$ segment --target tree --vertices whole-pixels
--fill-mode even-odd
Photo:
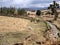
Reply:
[[[8,12],[10,15],[14,15],[15,9],[16,8],[11,7],[9,9],[8,7]]]
[[[23,9],[18,9],[18,15],[25,15],[26,13],[27,12]]]
[[[51,9],[52,15],[55,15],[54,20],[57,20],[58,14],[57,10],[55,9],[59,8],[59,4],[57,3],[55,2],[57,1],[53,1],[53,4],[49,4],[51,5],[47,8],[50,9]]]
[[[8,10],[6,7],[1,7],[1,14],[3,15],[7,15],[8,13],[7,9]]]
[[[36,15],[39,16],[41,15],[41,11],[39,10],[37,10]]]
[[[0,13],[2,16],[2,6],[0,9]]]
[[[10,8],[5,7],[1,7],[0,10],[0,14],[3,15],[7,16],[10,15],[14,14],[15,8],[10,7]]]

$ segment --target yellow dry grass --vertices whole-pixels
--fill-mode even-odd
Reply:
[[[59,13],[57,20],[55,21],[54,22],[55,25],[59,28],[60,28],[60,15]],[[58,9],[58,11],[59,11],[59,10]]]
[[[35,21],[31,22],[30,21],[30,20],[25,19],[21,18],[17,18],[11,17],[0,16],[0,45],[12,45],[19,42],[23,42],[26,38],[28,38],[27,43],[27,45],[32,44],[34,43],[35,44],[34,42],[37,41],[41,41],[39,40],[44,41],[45,40],[43,36],[45,34],[43,34],[47,29],[46,23],[43,21],[41,21],[37,23],[33,22]],[[19,33],[19,31],[20,31],[20,32]],[[29,42],[29,40],[30,40],[30,41]],[[31,42],[31,43],[30,44],[30,42]]]
[[[52,24],[55,24],[60,30],[60,21],[54,21],[54,23]]]
[[[42,16],[41,16],[43,20],[53,20],[54,18],[54,16],[52,15],[44,15]]]
[[[27,26],[29,22],[28,20],[19,18],[10,17],[0,16],[0,32],[12,32],[25,30],[25,29]]]

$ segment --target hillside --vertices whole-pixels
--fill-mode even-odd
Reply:
[[[38,44],[35,42],[41,41],[45,41],[45,38],[43,37],[44,33],[47,29],[47,26],[45,22],[43,21],[41,21],[38,23],[33,22],[35,21],[31,22],[31,20],[30,20],[19,18],[10,17],[0,16],[0,45],[13,45],[17,43],[23,43],[25,45],[25,41],[27,45]]]
[[[25,29],[27,26],[29,22],[28,20],[19,18],[9,17],[4,16],[0,16],[0,32],[13,32],[25,30]]]

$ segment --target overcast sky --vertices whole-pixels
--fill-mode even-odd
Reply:
[[[36,7],[40,7],[38,8],[43,7],[41,8],[45,7],[48,7],[49,5],[50,4],[51,4],[53,0],[0,0],[0,8],[1,6],[4,7],[18,7],[23,8]],[[60,0],[54,0],[58,2],[56,3],[60,3]]]

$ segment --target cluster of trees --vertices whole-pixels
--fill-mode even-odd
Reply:
[[[21,8],[17,9],[12,7],[9,8],[5,7],[1,7],[0,10],[0,15],[10,16],[15,14],[18,15],[26,15],[28,13],[23,9],[19,9]],[[41,15],[41,11],[39,10],[37,10],[36,15],[39,16]]]
[[[51,15],[54,15],[54,20],[57,20],[58,16],[57,8],[58,9],[59,8],[59,4],[57,3],[55,2],[57,1],[53,1],[53,4],[49,4],[51,5],[47,8],[50,9],[51,12]],[[40,16],[41,15],[41,11],[39,10],[37,10],[36,15]],[[48,12],[49,13],[50,15],[50,12]]]
[[[51,9],[49,10],[53,13],[50,14],[55,15],[54,20],[57,20],[58,16],[57,8],[59,8],[59,4],[57,3],[55,2],[57,1],[53,1],[53,4],[49,4],[51,5],[47,8],[49,9]]]
[[[26,11],[23,9],[18,9],[11,7],[9,8],[5,7],[1,7],[0,10],[0,15],[10,16],[13,15],[13,17],[16,13],[18,15],[22,15],[26,14]]]
[[[23,9],[18,9],[17,11],[18,15],[26,15],[28,13]]]
[[[1,7],[0,10],[0,15],[6,15],[10,16],[16,14],[17,12],[17,15],[26,15],[27,14],[25,10],[23,9],[18,8],[20,9],[16,9],[12,7],[8,8],[4,7]],[[51,5],[47,8],[50,9],[52,15],[55,15],[54,20],[57,20],[58,15],[57,8],[59,8],[59,4],[57,3],[55,2],[57,1],[53,1],[53,4],[49,4]],[[41,11],[39,10],[37,10],[36,13],[37,16],[40,16],[41,15]],[[17,11],[16,12],[16,10],[17,10]]]
[[[14,14],[15,8],[11,8],[1,7],[0,9],[0,13],[1,15],[5,15]]]

